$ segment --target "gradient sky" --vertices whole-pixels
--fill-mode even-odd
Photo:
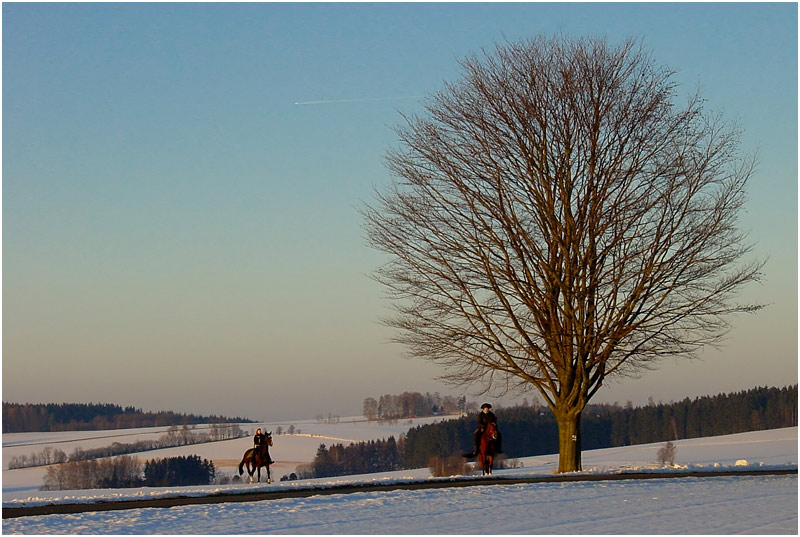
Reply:
[[[706,350],[701,361],[670,360],[640,378],[610,382],[594,401],[669,401],[766,385],[782,386],[797,383],[798,17],[795,3],[767,4],[543,4],[40,4],[2,4],[3,71],[3,313],[2,400],[18,402],[109,402],[157,410],[244,416],[257,419],[303,419],[319,414],[358,415],[365,397],[409,390],[457,395],[465,391],[432,380],[443,371],[426,362],[407,360],[377,319],[390,311],[381,287],[367,276],[383,259],[366,245],[358,208],[391,179],[382,162],[402,113],[419,112],[421,98],[459,76],[458,60],[483,48],[540,34],[597,35],[618,42],[634,34],[660,63],[679,70],[676,79],[688,94],[699,86],[710,107],[741,124],[743,154],[758,152],[759,160],[742,226],[749,231],[757,257],[769,257],[763,284],[750,286],[740,298],[771,305],[759,314],[738,316],[726,347]],[[466,392],[470,399],[513,402]]]

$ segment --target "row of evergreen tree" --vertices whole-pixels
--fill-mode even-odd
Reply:
[[[152,487],[179,486],[205,485],[212,482],[216,473],[214,463],[195,455],[149,460],[144,464],[144,485]]]
[[[614,407],[595,407],[595,412],[600,415],[606,414],[613,425],[610,432],[611,441],[614,446],[650,443],[655,441],[705,437],[794,426],[798,424],[798,386],[780,388],[762,387],[736,393],[702,397],[691,400],[687,398],[679,402],[666,404],[655,404],[634,408],[627,407],[623,413]]]
[[[239,417],[230,418],[219,416],[200,416],[192,414],[180,414],[169,411],[151,412],[143,412],[142,409],[129,406],[124,408],[118,405],[110,404],[57,403],[45,404],[15,403],[3,402],[2,421],[2,433],[23,432],[48,432],[74,430],[103,430],[214,423],[248,423],[252,421]]]
[[[313,461],[307,465],[301,465],[297,468],[295,476],[300,479],[316,478],[393,471],[402,469],[401,455],[403,442],[398,442],[392,435],[388,439],[374,440],[356,443],[345,446],[341,444],[334,444],[327,448],[325,444],[320,445]]]
[[[588,405],[581,420],[581,448],[586,450],[737,433],[794,426],[798,424],[797,413],[798,390],[795,386],[780,388],[757,388],[732,394],[724,394],[665,404],[651,404],[641,407],[610,405]],[[558,452],[558,428],[551,412],[545,407],[514,407],[495,409],[499,426],[503,434],[503,449],[509,458]],[[461,419],[420,426],[409,430],[403,441],[402,462],[404,468],[426,467],[433,456],[447,456],[471,450],[476,425],[474,415]]]

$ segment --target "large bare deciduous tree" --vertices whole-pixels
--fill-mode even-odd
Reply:
[[[736,303],[735,297],[745,283],[760,279],[763,262],[749,258],[750,246],[736,224],[755,159],[740,156],[739,132],[717,116],[706,113],[697,94],[679,106],[673,71],[658,66],[634,39],[615,46],[602,39],[540,38],[504,45],[462,61],[463,77],[427,99],[423,115],[410,117],[397,129],[400,145],[386,156],[395,181],[364,209],[369,244],[389,255],[387,263],[376,271],[376,278],[387,287],[397,313],[385,319],[413,355],[444,365],[443,378],[457,384],[481,383],[483,389],[536,389],[553,412],[559,425],[559,472],[581,470],[580,417],[586,404],[610,375],[634,375],[667,356],[692,356],[705,346],[719,344],[730,327],[730,314],[759,310],[760,305]]]

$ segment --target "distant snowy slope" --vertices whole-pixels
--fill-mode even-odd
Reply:
[[[274,445],[270,452],[277,463],[272,468],[273,475],[277,479],[294,471],[299,464],[312,461],[320,444],[349,443],[399,436],[415,426],[454,418],[452,415],[402,420],[392,424],[369,422],[360,417],[342,418],[336,423],[321,423],[315,420],[284,422],[266,422],[240,425],[245,430],[254,432],[257,426],[274,433]],[[39,452],[46,448],[58,449],[70,455],[76,448],[87,449],[105,447],[115,442],[132,443],[141,440],[154,440],[166,433],[168,427],[106,431],[76,431],[37,433],[17,433],[3,434],[3,461],[2,484],[4,493],[9,491],[36,490],[41,487],[46,470],[42,468],[7,470],[9,461],[12,457]],[[239,439],[156,450],[135,454],[142,461],[149,459],[190,455],[196,455],[213,461],[219,473],[233,475],[244,452],[253,445],[248,437]],[[291,426],[300,433],[276,435],[279,426],[285,433]],[[206,430],[208,425],[196,425],[196,431]]]

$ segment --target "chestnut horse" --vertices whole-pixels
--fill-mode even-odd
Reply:
[[[479,443],[478,461],[483,471],[482,475],[491,475],[492,473],[495,454],[496,453],[498,432],[496,423],[490,422],[486,427]]]
[[[242,475],[246,465],[249,476],[249,482],[253,484],[253,474],[258,470],[258,481],[260,484],[260,471],[261,467],[266,467],[267,477],[267,484],[271,483],[271,476],[269,466],[269,446],[273,446],[271,432],[265,434],[266,442],[257,448],[251,448],[246,451],[242,460],[239,465],[239,475]]]

